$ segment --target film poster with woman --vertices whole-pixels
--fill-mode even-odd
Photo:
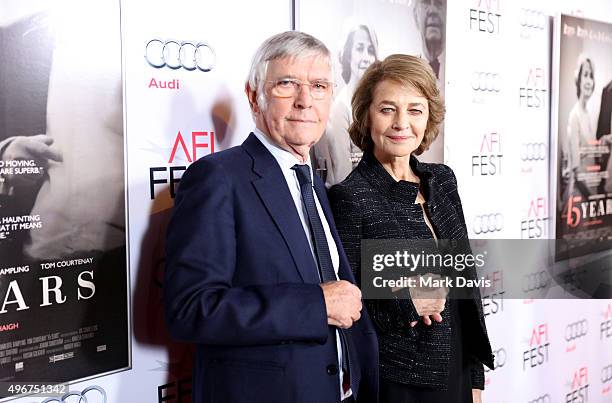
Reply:
[[[607,249],[612,239],[612,162],[610,158],[612,107],[612,25],[583,18],[561,15],[558,28],[559,42],[559,76],[558,131],[556,165],[556,239],[561,240],[556,251],[556,260],[562,260]]]
[[[330,50],[334,59],[335,81],[334,99],[327,128],[321,139],[313,148],[311,158],[316,171],[329,188],[345,179],[361,160],[362,152],[350,141],[348,129],[352,122],[351,99],[358,82],[366,70],[373,62],[382,60],[391,54],[400,53],[418,56],[427,60],[436,75],[438,86],[444,96],[446,27],[447,0],[415,0],[402,2],[390,1],[344,0],[332,2],[316,0],[296,2],[296,29],[309,33],[322,40]],[[420,157],[421,162],[444,162],[444,134],[442,128],[437,138]]]

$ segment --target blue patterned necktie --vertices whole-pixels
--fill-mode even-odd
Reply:
[[[327,240],[322,222],[317,210],[315,202],[309,165],[299,165],[297,164],[292,167],[296,172],[298,180],[300,185],[302,198],[307,212],[309,225],[318,265],[321,282],[336,281],[337,279],[333,266]]]

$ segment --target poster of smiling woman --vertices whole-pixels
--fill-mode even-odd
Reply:
[[[557,261],[582,256],[609,248],[612,237],[612,168],[610,159],[612,102],[612,24],[561,14],[557,28],[558,76],[558,99],[556,125],[556,157],[552,175],[557,181],[553,184],[556,203],[555,238],[562,240],[556,252]]]
[[[326,44],[334,57],[335,81],[334,102],[326,132],[314,149],[312,157],[314,166],[328,187],[340,182],[356,167],[362,156],[362,151],[352,143],[348,134],[348,128],[352,121],[351,98],[359,80],[372,63],[395,53],[415,55],[426,58],[438,80],[439,87],[444,95],[446,26],[446,0],[409,0],[401,1],[383,0],[374,2],[366,0],[341,0],[332,2],[315,0],[295,2],[296,29],[314,35]],[[443,129],[438,137],[426,152],[419,156],[420,161],[443,162]]]

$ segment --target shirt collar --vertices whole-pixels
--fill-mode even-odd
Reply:
[[[279,146],[270,140],[268,136],[259,129],[255,127],[253,133],[272,155],[277,161],[283,172],[287,172],[287,170],[291,170],[294,165],[303,165],[303,163],[294,155]],[[312,168],[310,158],[309,156],[305,164],[309,166],[311,175],[311,182],[313,178]]]

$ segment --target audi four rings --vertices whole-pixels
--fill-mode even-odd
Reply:
[[[586,335],[588,332],[588,323],[586,319],[584,319],[579,321],[568,324],[566,327],[564,336],[566,341],[570,342],[571,341],[579,338]]]
[[[608,366],[603,367],[601,373],[601,381],[602,383],[606,383],[612,381],[612,365],[608,365]]]
[[[500,92],[501,87],[499,74],[495,73],[489,72],[474,71],[472,75],[471,87],[474,91],[495,92]]]
[[[504,224],[504,219],[502,213],[490,213],[492,214],[479,215],[474,218],[473,225],[473,230],[475,234],[484,234],[502,231]]]
[[[528,403],[552,403],[552,400],[550,395],[549,394],[545,394],[545,395],[540,396],[535,399],[529,401]]]
[[[169,40],[153,39],[148,41],[145,47],[145,59],[149,65],[155,68],[160,68],[167,67],[174,70],[182,68],[189,71],[198,70],[205,72],[211,71],[214,67],[216,56],[212,47],[205,42],[197,42]]]
[[[505,348],[500,348],[500,349],[493,351],[494,357],[494,369],[500,368],[504,366],[507,360],[507,354]]]
[[[88,403],[88,396],[91,400],[95,397],[97,402],[107,403],[107,397],[106,392],[102,388],[98,386],[93,385],[86,388],[81,391],[71,391],[66,393],[60,397],[55,397],[46,399],[41,403]],[[72,397],[77,397],[79,400],[72,399],[68,399]]]
[[[520,157],[522,161],[542,161],[546,159],[548,150],[548,147],[546,143],[522,143],[520,150]]]
[[[527,28],[543,30],[546,26],[548,18],[542,11],[537,10],[525,9],[520,9],[520,23],[522,27]]]
[[[538,271],[540,272],[532,273],[528,274],[523,277],[522,291],[528,293],[536,290],[543,289],[548,287],[551,281],[549,274],[545,271]]]

